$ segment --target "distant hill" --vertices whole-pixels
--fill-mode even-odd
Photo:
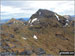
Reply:
[[[11,19],[1,19],[0,21],[0,25],[1,25],[9,21]],[[27,21],[30,19],[28,18],[14,18],[17,20],[24,21],[22,22]]]
[[[72,16],[68,15],[64,15],[64,17],[70,20],[75,20],[75,16],[74,15]]]

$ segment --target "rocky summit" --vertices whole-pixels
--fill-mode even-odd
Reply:
[[[74,51],[74,21],[67,19],[67,18],[56,13],[45,9],[39,9],[36,13],[31,16],[30,19],[26,22],[20,20],[12,19],[10,20],[6,23],[2,25],[1,24],[0,37],[1,35],[0,44],[0,54],[3,55],[28,55],[35,56],[39,55],[39,56],[41,55],[46,56],[50,55],[48,56],[55,55],[59,55],[59,52],[62,51]]]
[[[69,23],[69,19],[68,19],[63,16],[57,14],[57,13],[44,9],[39,9],[36,13],[31,16],[29,22],[28,22],[31,26],[34,25],[39,25],[37,24],[41,25],[45,25],[48,26],[46,25],[54,26],[58,26],[56,25],[63,27],[67,26],[70,22]]]

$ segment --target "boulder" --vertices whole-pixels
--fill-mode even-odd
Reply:
[[[34,50],[32,51],[34,52],[38,55],[41,55],[46,54],[45,50],[41,48],[37,48]]]
[[[31,55],[33,52],[30,50],[26,50],[22,52],[21,51],[20,55]]]

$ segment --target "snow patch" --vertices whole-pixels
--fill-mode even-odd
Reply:
[[[65,27],[69,25],[69,20],[67,19],[66,18],[66,22],[64,26],[62,27]]]
[[[69,23],[64,24],[67,26],[68,24]]]
[[[32,19],[32,20],[31,24],[32,23],[38,19],[36,18]]]
[[[64,23],[66,24],[62,27],[64,27],[68,26],[68,23]]]
[[[69,22],[68,18],[66,21],[67,22]]]
[[[42,12],[39,12],[39,16],[41,13]]]
[[[30,23],[31,19],[27,22]]]
[[[35,35],[32,37],[35,39],[37,39],[37,36]]]
[[[27,38],[23,37],[22,37],[25,41]]]
[[[60,20],[58,15],[55,14],[56,17],[58,21]]]

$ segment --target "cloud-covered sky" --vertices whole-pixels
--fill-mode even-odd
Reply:
[[[22,0],[18,1],[13,1],[15,0],[11,1],[2,1],[1,4],[1,19],[5,19],[18,18],[28,18],[33,14],[39,9],[47,9],[55,12],[61,15],[74,15],[74,1],[22,1],[24,0],[20,1]]]

